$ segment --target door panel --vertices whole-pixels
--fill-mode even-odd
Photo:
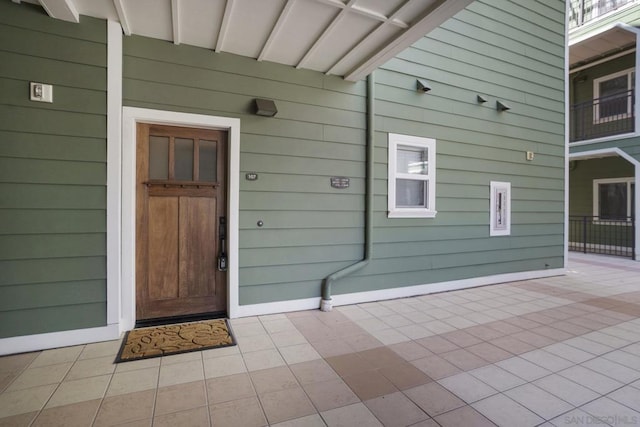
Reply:
[[[136,237],[136,311],[138,320],[226,311],[226,273],[217,270],[217,256],[221,248],[217,226],[219,218],[226,215],[226,133],[221,131],[138,124],[137,166]]]

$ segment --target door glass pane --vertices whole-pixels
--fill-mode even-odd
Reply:
[[[193,179],[193,139],[175,138],[175,180],[192,181]]]
[[[414,180],[396,179],[396,207],[425,208],[429,208],[426,205],[426,200],[428,200],[427,193],[427,185],[428,181],[418,180]]]
[[[398,146],[396,160],[397,173],[421,174],[425,175],[428,174],[428,151],[426,148],[422,148],[405,146]]]
[[[149,136],[149,179],[156,180],[168,180],[169,144],[169,137],[155,136]]]
[[[217,142],[215,141],[199,140],[199,181],[216,182],[217,180]]]

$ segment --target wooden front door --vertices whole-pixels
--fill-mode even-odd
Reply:
[[[218,264],[219,258],[224,251],[225,232],[223,223],[226,212],[226,132],[221,131],[143,124],[138,124],[137,134],[136,267],[136,312],[138,321],[159,318],[200,314],[226,311],[226,274]]]

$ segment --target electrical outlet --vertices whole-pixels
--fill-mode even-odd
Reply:
[[[51,103],[53,102],[52,89],[52,85],[42,83],[30,82],[30,100],[40,102],[44,102]]]

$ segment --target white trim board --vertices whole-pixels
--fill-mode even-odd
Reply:
[[[135,189],[136,177],[136,123],[150,123],[201,128],[228,130],[228,210],[227,214],[228,236],[228,252],[229,260],[227,278],[227,288],[228,292],[227,311],[230,318],[238,317],[238,278],[239,202],[240,150],[240,119],[130,107],[123,107],[122,170],[122,288],[120,330],[133,329],[136,320],[135,303],[135,240],[136,228],[135,219],[136,193]]]
[[[39,334],[22,336],[0,339],[0,356],[56,348],[92,343],[120,339],[120,332],[117,324],[107,326],[75,330]]]
[[[417,296],[440,292],[451,291],[496,284],[564,275],[567,273],[565,267],[555,269],[531,271],[505,274],[435,283],[356,293],[332,295],[332,306],[337,306]],[[313,309],[319,309],[321,297],[314,298],[238,306],[238,317],[262,315]]]

